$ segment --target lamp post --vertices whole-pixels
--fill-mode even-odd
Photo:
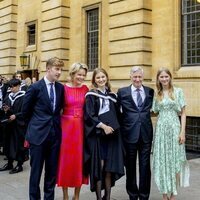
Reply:
[[[29,68],[30,66],[30,55],[27,55],[23,53],[20,57],[20,63],[23,68],[26,66]]]

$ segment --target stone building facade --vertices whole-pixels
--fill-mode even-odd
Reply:
[[[73,62],[78,61],[87,63],[91,69],[87,77],[88,83],[91,78],[92,69],[96,67],[103,67],[108,71],[112,82],[113,88],[118,88],[130,84],[129,77],[130,67],[136,65],[143,66],[145,73],[145,84],[154,87],[156,74],[157,70],[163,66],[167,67],[172,71],[175,85],[182,87],[185,93],[187,102],[188,128],[197,139],[196,145],[200,152],[200,108],[199,104],[200,94],[200,3],[196,0],[170,0],[166,1],[154,0],[33,0],[0,0],[0,74],[7,76],[11,76],[15,71],[22,71],[24,76],[38,76],[39,79],[45,74],[45,63],[48,58],[56,56],[64,60],[65,66],[61,79],[64,83],[67,76],[68,68]],[[20,61],[20,55],[27,55],[30,61],[28,66],[21,66]]]

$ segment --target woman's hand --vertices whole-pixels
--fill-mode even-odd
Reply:
[[[15,120],[16,118],[16,116],[15,115],[11,115],[9,119],[11,121]]]
[[[113,128],[104,124],[102,124],[101,127],[104,131],[106,135],[111,134],[114,132]]]
[[[182,131],[179,136],[179,144],[184,144],[185,142],[185,135]]]

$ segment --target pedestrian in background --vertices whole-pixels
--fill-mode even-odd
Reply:
[[[28,87],[25,81],[25,80],[22,79],[22,75],[21,72],[16,72],[13,76],[13,78],[18,79],[21,81],[20,90],[25,91],[27,91]]]
[[[185,110],[186,104],[183,92],[181,88],[174,87],[172,83],[172,76],[170,71],[166,68],[162,68],[157,72],[156,83],[157,91],[154,99],[153,106],[152,110],[158,114],[158,118],[155,130],[155,135],[153,151],[153,169],[155,181],[161,194],[163,195],[163,200],[167,200],[169,199],[168,195],[170,195],[170,200],[175,200],[175,195],[177,195],[177,185],[185,186],[189,186],[189,168],[188,163],[186,159],[185,146],[185,134],[186,118],[186,114]]]
[[[8,84],[9,83],[5,82],[5,76],[4,78],[1,74],[0,77],[0,155],[4,154],[4,149],[3,151],[5,143],[4,140],[5,142],[5,133],[4,128],[5,130],[5,124],[3,123],[1,123],[1,121],[3,122],[5,115],[3,108],[3,102],[7,93]]]
[[[32,78],[31,82],[34,83],[37,81],[36,77],[32,77]]]
[[[24,80],[27,87],[29,87],[32,83],[31,78],[30,77],[26,77],[26,79]]]
[[[22,105],[25,93],[25,91],[20,91],[21,80],[17,79],[11,79],[9,82],[9,86],[11,90],[11,91],[8,96],[4,99],[3,109],[7,118],[7,121],[5,131],[5,155],[6,155],[8,159],[8,163],[3,166],[0,170],[0,171],[11,170],[9,173],[12,174],[17,173],[23,171],[23,167],[22,166],[24,161],[24,157],[25,153],[24,144],[26,128],[24,119],[22,113]],[[17,161],[17,165],[13,168],[13,163],[15,159]]]

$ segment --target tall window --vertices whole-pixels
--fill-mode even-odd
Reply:
[[[200,3],[197,2],[197,0],[182,0],[182,65],[190,65],[194,66],[196,65],[200,65]]]
[[[98,39],[99,31],[99,9],[98,8],[94,9],[87,11],[87,63],[90,71],[98,67],[98,56],[99,48],[98,50],[99,43]]]
[[[200,118],[198,117],[187,117],[186,128],[186,146],[187,150],[190,150],[195,151],[200,153]]]
[[[27,33],[28,37],[27,36],[28,40],[27,43],[28,47],[30,45],[35,45],[36,41],[35,37],[36,39],[36,25],[34,24],[30,24],[32,25],[28,25]]]

